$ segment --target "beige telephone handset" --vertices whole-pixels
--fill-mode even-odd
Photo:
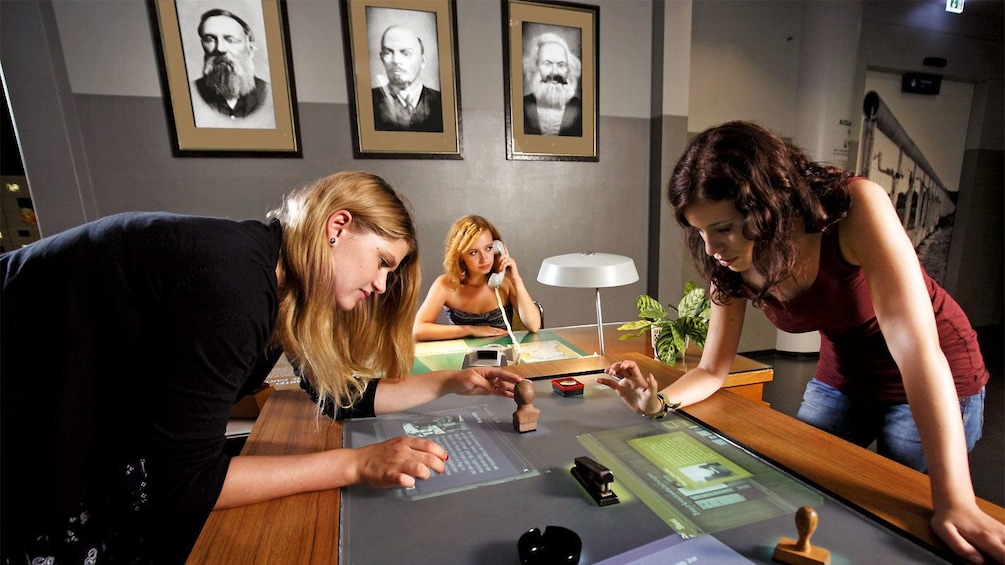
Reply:
[[[504,322],[507,332],[513,343],[513,356],[508,358],[509,363],[520,363],[522,354],[519,341],[514,334],[510,322],[507,318],[506,312],[498,289],[503,283],[505,276],[505,268],[499,272],[491,273],[488,282],[489,287],[495,290],[496,300]],[[500,256],[506,253],[503,243],[499,240],[494,240],[492,246],[495,254]]]
[[[488,286],[493,289],[497,289],[502,285],[505,275],[505,270],[499,272],[491,273],[488,282]],[[493,249],[495,254],[501,256],[505,251],[503,243],[499,240],[493,240]]]

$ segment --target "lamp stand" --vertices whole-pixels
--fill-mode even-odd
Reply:
[[[600,289],[627,285],[638,281],[639,277],[633,260],[629,257],[604,253],[585,252],[553,256],[543,260],[537,281],[552,286],[576,288],[595,288],[596,296],[597,325],[599,348],[599,355],[605,355]]]
[[[605,349],[602,322],[602,318],[601,295],[600,288],[596,288],[596,310],[597,314],[598,336],[600,350],[599,352],[601,356],[605,356]]]

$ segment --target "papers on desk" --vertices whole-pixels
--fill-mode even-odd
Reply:
[[[712,536],[706,535],[687,540],[678,535],[673,535],[650,543],[596,563],[596,565],[661,565],[682,563],[690,565],[695,564],[722,565],[744,565],[753,563]]]
[[[472,348],[462,339],[457,339],[453,340],[429,341],[416,343],[415,352],[416,356],[445,355],[449,354],[466,353]]]
[[[526,343],[521,345],[521,352],[520,363],[528,363],[569,359],[576,359],[581,357],[581,355],[559,341],[550,340],[545,341]]]
[[[509,337],[503,338],[475,338],[422,342],[416,342],[415,357],[411,373],[418,374],[441,370],[454,370],[462,368],[465,356],[474,349],[513,348],[513,343]],[[529,363],[581,358],[586,354],[552,333],[544,331],[537,334],[530,334],[523,332],[516,332],[519,343],[520,363]]]
[[[538,361],[556,361],[562,359],[579,359],[582,355],[558,340],[547,340],[538,342],[529,342],[521,345],[521,363],[534,363]],[[446,340],[438,342],[419,342],[415,344],[415,357],[428,357],[434,355],[451,355],[459,353],[464,354],[478,348],[470,345],[463,340]],[[503,344],[488,344],[480,347],[480,349],[488,349],[494,347],[501,349],[514,346],[508,343]]]

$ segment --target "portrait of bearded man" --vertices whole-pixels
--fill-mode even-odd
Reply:
[[[204,55],[201,77],[192,82],[192,104],[196,127],[274,129],[275,119],[269,82],[256,76],[254,57],[257,47],[252,29],[242,18],[227,10],[214,9],[206,12],[200,18],[198,33]]]
[[[573,53],[565,39],[554,33],[547,32],[535,37],[526,51],[523,61],[525,92],[530,91],[524,97],[524,133],[533,135],[582,136],[582,101],[577,94],[582,68],[581,60]]]

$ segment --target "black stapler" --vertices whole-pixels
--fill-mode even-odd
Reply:
[[[610,483],[614,481],[613,473],[607,468],[589,457],[584,456],[575,458],[575,467],[571,468],[571,473],[587,491],[599,506],[611,505],[620,502],[617,496],[610,487]]]

